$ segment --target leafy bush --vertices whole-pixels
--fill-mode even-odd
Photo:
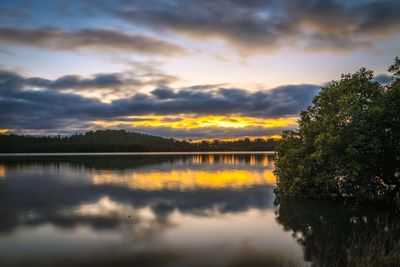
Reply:
[[[298,130],[284,132],[282,140],[276,149],[276,167],[275,172],[278,177],[278,192],[281,197],[301,197],[324,198],[347,197],[354,198],[358,200],[375,200],[379,199],[392,200],[399,198],[400,182],[400,59],[396,58],[394,63],[389,69],[393,76],[391,82],[387,84],[381,84],[374,80],[373,72],[363,68],[353,74],[342,75],[341,79],[330,83],[321,89],[318,95],[314,97],[312,105],[302,112]]]

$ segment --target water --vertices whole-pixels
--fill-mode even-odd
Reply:
[[[391,210],[351,209],[341,204],[299,201],[277,203],[274,193],[275,183],[272,155],[267,153],[206,153],[174,154],[119,155],[44,155],[28,157],[0,157],[0,266],[216,266],[309,266],[313,263],[317,265],[333,259],[341,263],[347,259],[348,249],[355,241],[351,234],[354,229],[366,226],[370,229],[374,229],[381,224],[385,227],[397,218]]]

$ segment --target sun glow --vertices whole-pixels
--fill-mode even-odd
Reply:
[[[233,142],[243,140],[243,137],[239,138],[226,138],[208,139],[200,139],[190,140],[191,143],[210,142],[210,143],[215,141],[224,142]],[[265,136],[249,137],[247,138],[251,141],[254,141],[258,139],[266,140],[271,139],[278,140],[282,139],[282,136],[280,135],[272,135],[270,136]]]
[[[186,129],[205,128],[209,127],[214,128],[241,128],[252,127],[271,128],[280,127],[295,126],[298,118],[282,118],[270,119],[251,117],[236,115],[208,115],[204,116],[190,115],[177,115],[165,116],[151,115],[149,116],[134,116],[124,117],[123,120],[105,121],[93,121],[94,125],[99,125],[105,127],[120,127],[124,126],[137,127],[167,127],[177,129]]]

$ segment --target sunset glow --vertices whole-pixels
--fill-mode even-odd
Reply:
[[[237,116],[234,115],[230,116],[213,115],[203,116],[198,116],[191,114],[187,115],[169,116],[134,116],[126,117],[124,121],[93,121],[94,124],[105,127],[127,127],[166,127],[178,129],[190,129],[206,127],[231,128],[260,127],[267,128],[295,126],[298,118],[285,118],[271,119]]]
[[[374,70],[382,83],[388,80],[387,67],[400,49],[398,9],[397,1],[313,1],[306,5],[301,1],[230,1],[155,0],[119,1],[112,4],[108,1],[37,1],[5,0],[0,5],[0,99],[1,103],[0,132],[33,135],[68,135],[107,128],[120,129],[170,138],[200,140],[222,139],[231,140],[248,137],[279,136],[285,130],[296,128],[300,112],[309,105],[322,86],[344,73],[353,72],[362,67]]]
[[[0,267],[58,266],[62,267],[137,266],[167,267],[338,266],[400,266],[400,205],[400,0],[0,0]]]

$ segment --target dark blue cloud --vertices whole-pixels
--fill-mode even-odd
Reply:
[[[116,51],[141,53],[150,54],[173,55],[177,55],[185,53],[185,49],[175,44],[153,37],[142,35],[132,34],[114,30],[108,29],[87,28],[74,31],[68,31],[58,28],[42,27],[34,28],[0,27],[0,41],[8,43],[14,43],[22,45],[59,50],[73,50],[84,49],[115,52]]]
[[[72,1],[35,1],[35,5],[24,1],[5,1],[0,11],[9,18],[16,17],[12,14],[26,14],[33,18],[30,23],[7,23],[8,28],[1,29],[2,41],[41,47],[67,50],[89,48],[146,53],[165,54],[182,53],[182,47],[159,39],[123,32],[119,29],[129,30],[133,33],[147,32],[157,36],[166,36],[165,31],[173,37],[182,36],[197,40],[222,39],[229,46],[237,50],[243,55],[266,52],[284,47],[292,47],[309,50],[348,51],[362,48],[369,49],[376,48],[376,41],[399,36],[400,22],[400,2],[396,0],[371,0],[367,1],[355,0],[350,1],[338,0],[253,0],[249,1],[231,0],[168,0],[121,0],[117,1],[93,0]],[[44,24],[57,26],[57,28],[42,28]]]
[[[223,0],[216,2],[212,0],[175,0],[166,2],[161,0],[143,1],[126,1],[120,6],[108,7],[108,11],[125,20],[156,30],[165,30],[188,37],[198,39],[221,39],[238,50],[243,54],[248,54],[275,49],[285,46],[292,46],[306,49],[339,51],[363,48],[372,48],[376,39],[398,36],[400,25],[400,2],[396,0],[358,1],[326,0],[285,0],[247,1]]]
[[[163,115],[172,114],[190,113],[203,114],[240,114],[248,116],[269,117],[295,116],[311,102],[312,98],[317,92],[319,88],[317,85],[295,85],[291,86],[284,86],[269,90],[257,91],[253,92],[241,89],[231,88],[220,88],[215,90],[201,91],[196,91],[184,89],[174,91],[173,89],[164,88],[154,90],[151,95],[137,94],[131,98],[117,100],[113,102],[114,110],[116,116],[120,116],[123,114],[133,114],[137,115],[146,114],[159,114]]]
[[[271,90],[253,91],[255,92],[234,88],[218,88],[205,90],[182,89],[158,88],[149,93],[136,93],[131,97],[118,99],[110,103],[104,103],[97,99],[83,97],[77,94],[55,90],[53,88],[68,87],[104,86],[118,85],[122,80],[110,78],[106,74],[95,75],[93,79],[85,78],[76,79],[72,76],[51,80],[40,78],[27,78],[13,72],[1,71],[0,76],[0,105],[2,109],[0,116],[0,128],[11,129],[70,129],[90,126],[90,122],[94,120],[106,120],[110,121],[123,119],[127,116],[156,114],[158,115],[196,114],[203,115],[213,114],[223,115],[230,114],[271,118],[295,116],[310,103],[312,98],[320,88],[315,85],[299,85],[283,86]],[[256,127],[243,130],[248,134],[256,135],[262,129]],[[202,132],[193,133],[198,137],[200,135],[211,136],[210,129],[203,129]],[[180,136],[191,136],[188,132],[176,132]],[[164,128],[158,128],[159,132],[169,135]]]
[[[154,90],[150,93],[160,99],[170,99],[175,97],[176,95],[171,89],[167,88],[158,88]]]
[[[84,77],[77,75],[65,75],[53,80],[46,79],[38,77],[33,77],[25,79],[19,78],[20,82],[19,87],[38,88],[42,88],[66,92],[81,93],[86,91],[91,92],[96,92],[104,96],[123,97],[130,96],[140,89],[146,86],[166,86],[178,79],[174,76],[166,75],[162,73],[152,72],[150,73],[142,74],[137,77],[132,73],[99,73],[89,77]],[[16,74],[8,73],[8,75],[14,76]]]

